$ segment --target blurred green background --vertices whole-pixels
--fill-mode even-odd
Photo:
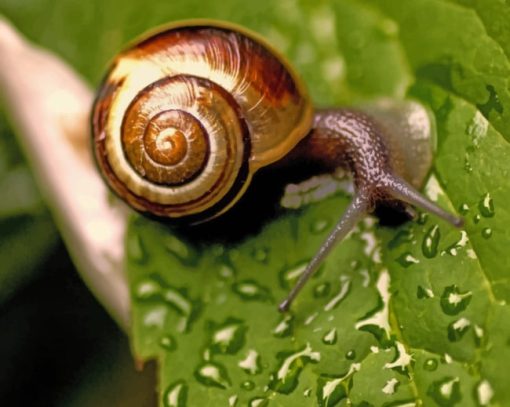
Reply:
[[[142,374],[136,371],[127,338],[96,301],[80,279],[57,232],[50,216],[42,201],[4,115],[0,113],[0,188],[2,195],[0,202],[0,398],[2,406],[150,406],[155,404],[155,381],[154,368],[148,365]]]
[[[0,188],[2,192],[0,208],[0,401],[4,406],[137,406],[154,405],[154,370],[149,366],[142,375],[136,372],[127,339],[97,302],[79,278],[57,233],[54,225],[37,191],[4,116],[0,116]]]

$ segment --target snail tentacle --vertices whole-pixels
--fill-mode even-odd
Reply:
[[[385,179],[383,188],[389,195],[402,201],[411,204],[431,213],[432,213],[448,222],[457,228],[462,227],[464,223],[463,219],[450,213],[428,199],[403,179],[392,174],[388,174],[387,178]]]
[[[309,279],[318,269],[324,260],[335,246],[348,235],[348,234],[356,225],[359,221],[365,217],[370,205],[369,199],[363,192],[359,192],[353,199],[337,223],[332,231],[320,247],[318,251],[313,258],[308,264],[305,270],[286,298],[280,304],[278,309],[282,312],[287,312],[292,303]]]

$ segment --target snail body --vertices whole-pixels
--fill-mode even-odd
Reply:
[[[280,309],[285,310],[334,245],[344,237],[360,219],[380,204],[389,202],[402,207],[412,204],[429,211],[458,226],[463,222],[425,198],[417,191],[429,170],[432,160],[429,132],[412,130],[413,123],[403,121],[398,130],[384,123],[392,114],[391,124],[403,115],[395,105],[367,113],[350,109],[330,109],[314,111],[305,87],[287,62],[260,37],[241,28],[219,22],[194,21],[176,24],[141,40],[120,54],[114,61],[99,91],[93,107],[93,138],[96,161],[110,187],[136,210],[181,222],[196,223],[218,216],[230,208],[240,198],[258,169],[276,163],[301,160],[317,163],[329,171],[342,166],[352,171],[356,193],[351,203]],[[415,103],[413,114],[423,118],[424,109]],[[401,140],[401,134],[411,136],[412,140]]]

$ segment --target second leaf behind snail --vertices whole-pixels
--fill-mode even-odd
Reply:
[[[104,178],[116,194],[138,211],[193,224],[219,216],[235,204],[247,189],[256,171],[280,160],[283,164],[297,160],[318,164],[328,172],[343,167],[351,171],[355,186],[355,196],[288,296],[279,306],[284,312],[330,251],[367,213],[371,213],[380,203],[402,206],[413,205],[430,212],[457,226],[462,226],[462,220],[433,203],[418,192],[432,164],[432,141],[426,137],[414,137],[412,117],[427,118],[426,110],[418,104],[402,104],[409,112],[393,112],[389,109],[371,112],[342,108],[314,110],[304,85],[286,60],[259,36],[239,27],[216,21],[187,21],[167,27],[142,39],[118,55],[111,66],[99,90],[93,109],[93,136],[95,156]],[[409,118],[401,121],[402,129],[386,125],[384,115]],[[402,140],[402,135],[413,138]]]

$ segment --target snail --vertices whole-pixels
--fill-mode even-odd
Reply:
[[[399,132],[385,131],[383,114],[343,108],[319,110],[313,108],[305,86],[286,60],[259,36],[242,28],[221,22],[199,20],[174,24],[143,38],[116,57],[99,89],[92,111],[93,142],[96,161],[105,179],[113,191],[138,211],[191,224],[198,223],[219,216],[233,206],[246,190],[256,171],[273,163],[300,160],[318,163],[328,171],[342,166],[352,172],[356,195],[289,295],[279,306],[280,311],[287,310],[308,279],[316,270],[335,244],[342,240],[358,221],[381,204],[405,207],[413,205],[437,215],[460,228],[462,220],[433,203],[418,192],[431,166],[430,140],[421,138],[401,140]]]

